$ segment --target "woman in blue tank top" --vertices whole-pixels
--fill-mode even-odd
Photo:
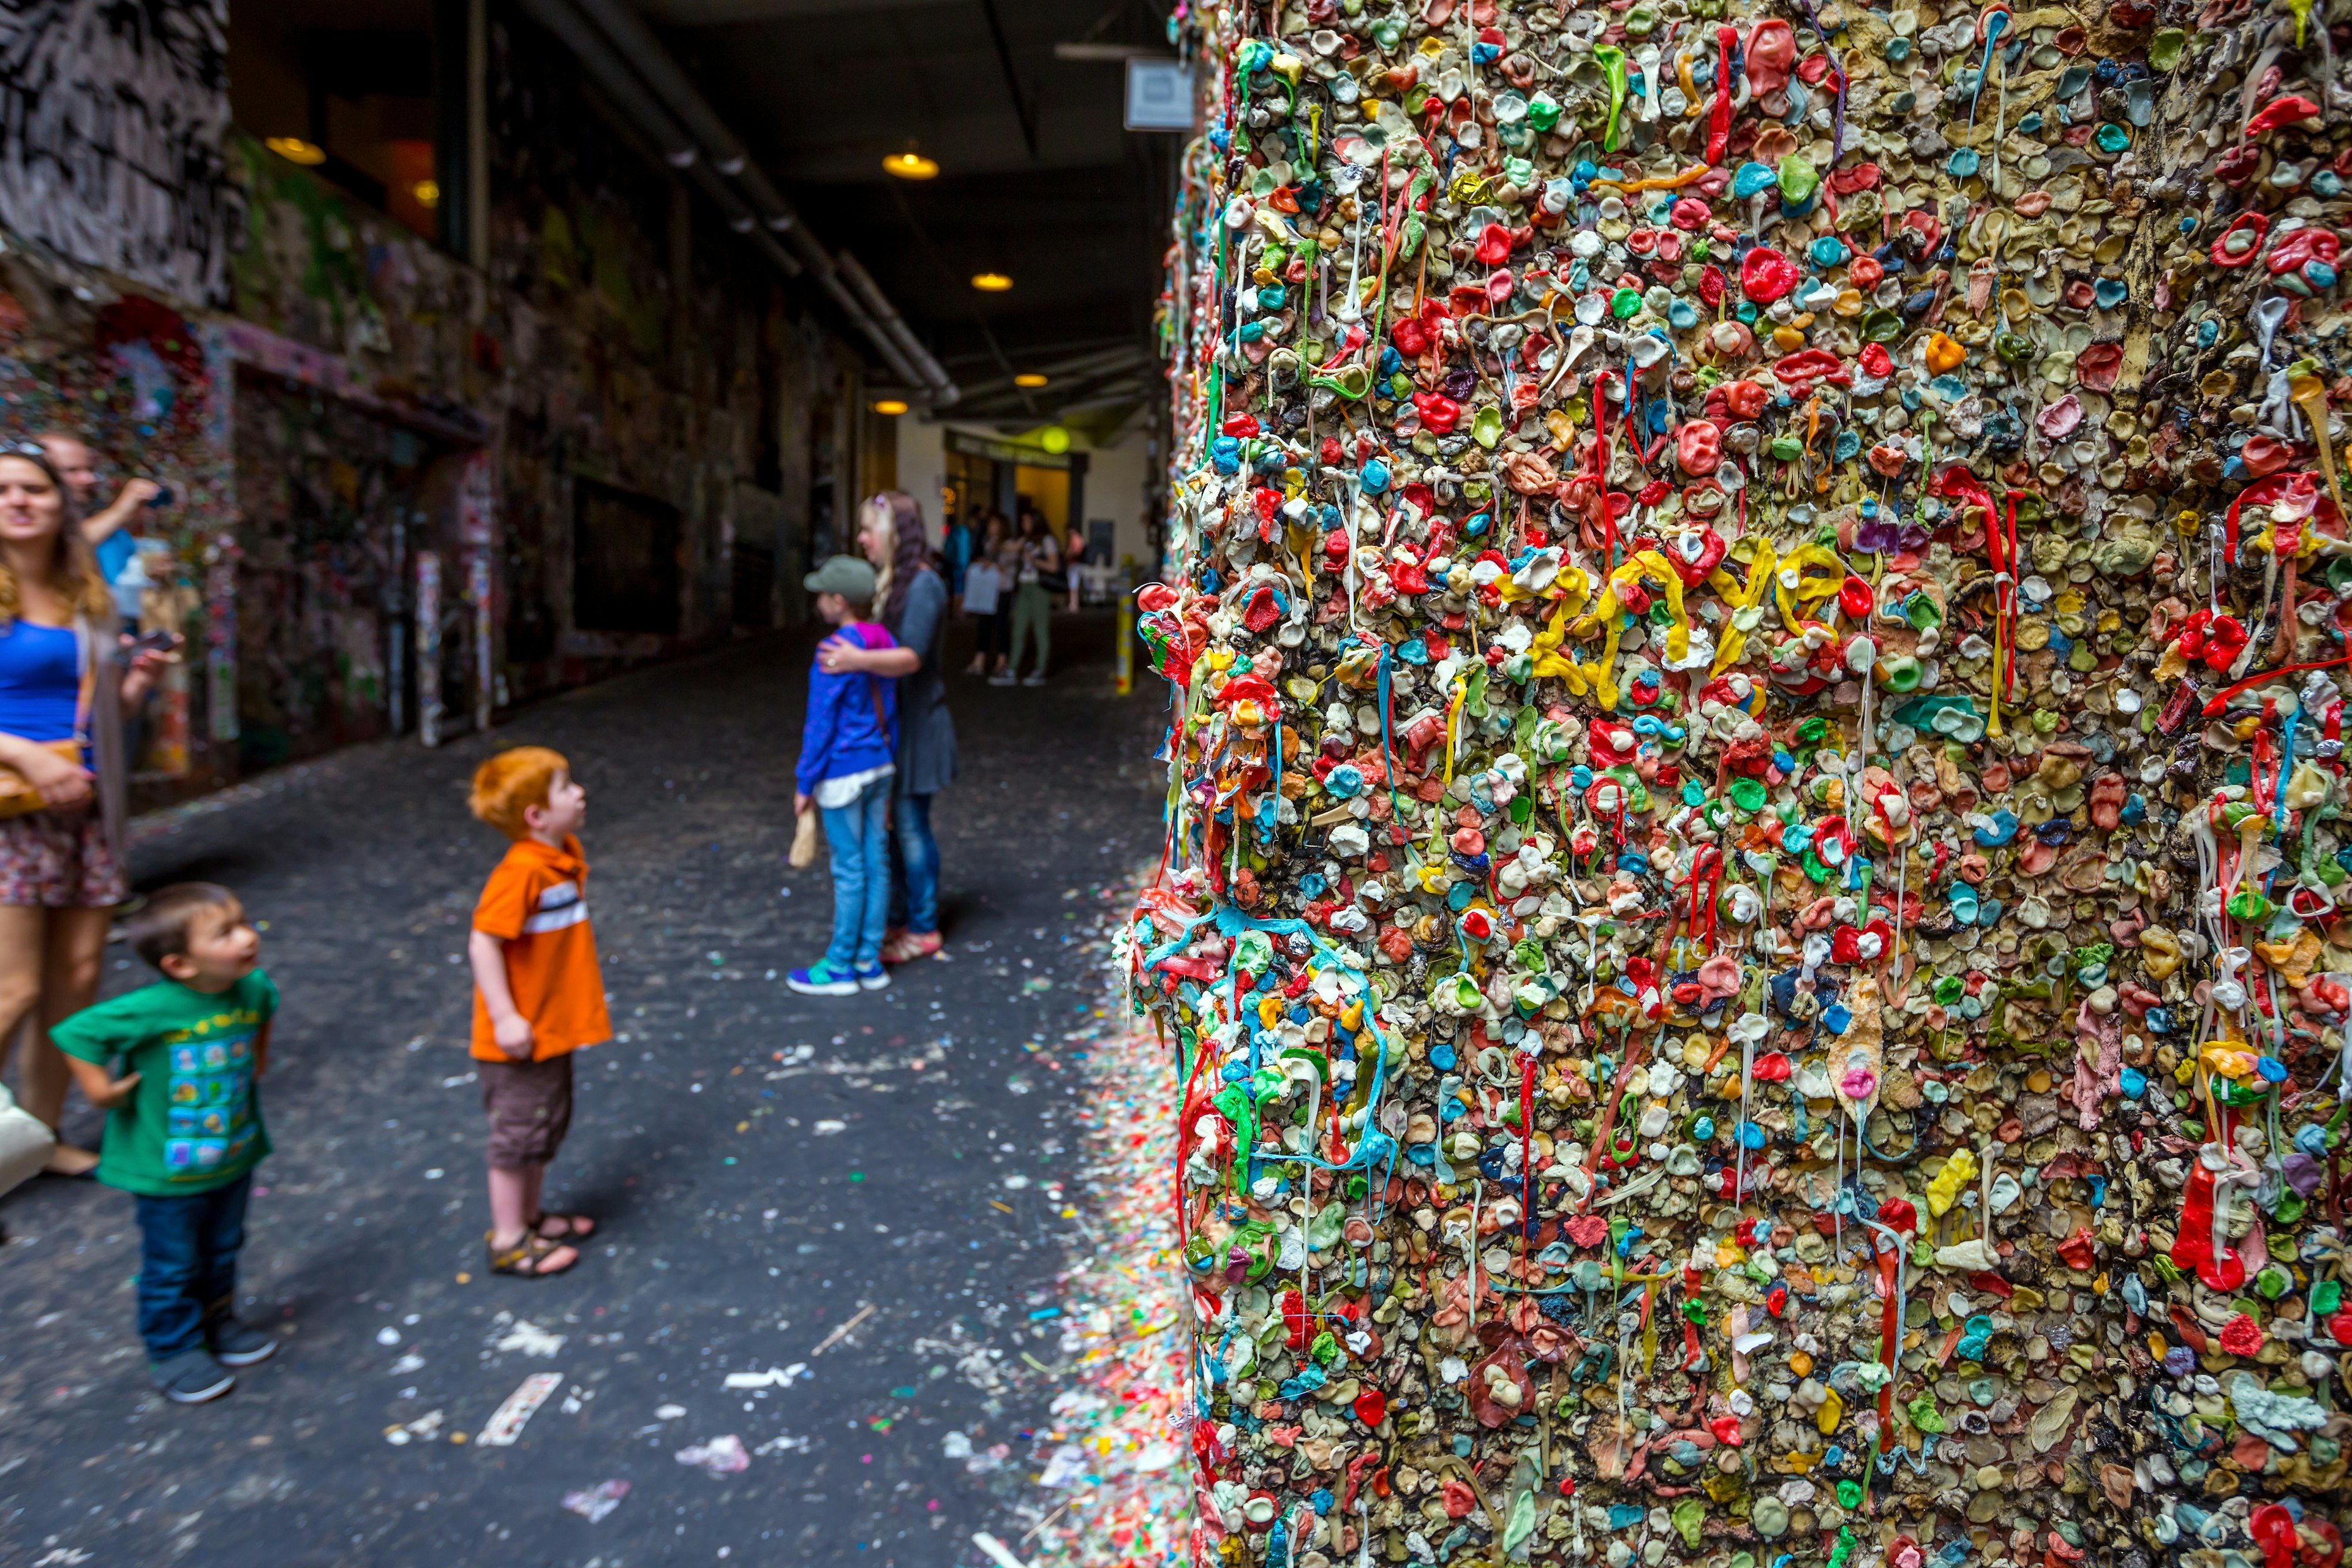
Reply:
[[[84,672],[95,663],[97,679],[119,682],[121,700],[135,702],[152,683],[165,656],[143,652],[126,668],[110,657],[116,617],[113,595],[75,521],[65,487],[40,447],[0,447],[0,763],[31,784],[47,802],[45,808],[0,819],[0,1067],[21,1032],[32,1037],[20,1077],[24,1108],[55,1129],[62,1110],[69,1072],[46,1031],[94,999],[112,908],[128,895],[120,848],[109,839],[88,746],[76,760],[45,744],[94,732],[93,714],[84,710]],[[59,1174],[86,1174],[97,1159],[89,1151],[60,1146],[48,1169]]]

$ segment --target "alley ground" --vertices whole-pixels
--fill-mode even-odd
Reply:
[[[792,778],[810,639],[779,636],[527,709],[497,732],[425,753],[411,742],[363,749],[271,777],[148,831],[135,861],[142,887],[193,877],[226,881],[266,925],[264,963],[285,994],[265,1104],[277,1153],[259,1170],[244,1279],[247,1317],[284,1335],[284,1350],[214,1405],[176,1408],[150,1393],[131,1321],[138,1239],[127,1196],[89,1184],[40,1179],[0,1205],[0,1563],[332,1564],[978,1563],[973,1530],[1019,1536],[1006,1489],[1052,1388],[1019,1378],[1021,1349],[1052,1354],[1030,1320],[1086,1223],[1065,1082],[1038,1050],[1106,1004],[1083,942],[1112,885],[1156,844],[1160,805],[1144,761],[1160,721],[1151,680],[1128,700],[1112,696],[1107,618],[1057,624],[1057,679],[1039,691],[950,678],[962,774],[937,809],[950,949],[882,994],[846,1001],[793,996],[780,974],[818,954],[831,910],[824,868],[789,871]],[[540,1282],[485,1276],[480,1105],[465,1045],[470,989],[460,958],[470,905],[503,843],[464,814],[463,782],[488,748],[525,742],[565,750],[590,790],[591,899],[618,1039],[581,1057],[579,1110],[549,1200],[600,1217],[602,1234],[571,1274]],[[558,1384],[512,1447],[478,1441],[500,1401],[542,1372]],[[1016,1456],[997,1477],[940,1458],[953,1431]],[[749,1467],[709,1474],[676,1456],[732,1436]],[[628,1483],[620,1505],[593,1523],[562,1500],[606,1482]],[[109,990],[147,980],[120,944],[109,952]],[[759,1389],[726,1389],[728,1373],[799,1368]],[[68,1131],[94,1140],[97,1119],[77,1108]]]

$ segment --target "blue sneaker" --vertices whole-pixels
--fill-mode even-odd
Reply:
[[[887,987],[891,983],[890,977],[882,964],[878,961],[872,965],[853,971],[858,984],[866,990],[877,991]]]
[[[845,996],[859,994],[860,981],[855,971],[845,966],[835,966],[826,959],[808,967],[789,972],[786,976],[787,984],[793,991],[802,994]]]

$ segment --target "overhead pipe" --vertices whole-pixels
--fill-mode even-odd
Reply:
[[[663,100],[725,176],[740,181],[774,231],[786,232],[797,224],[797,216],[751,158],[748,150],[713,110],[627,0],[575,0],[581,9],[622,48],[656,95]]]
[[[700,140],[686,131],[616,53],[614,47],[568,0],[522,0],[526,10],[573,50],[607,96],[655,142],[667,163],[691,174],[719,205],[732,228],[791,277],[812,271],[837,306],[870,339],[893,374],[928,401],[940,405],[955,400],[959,389],[926,353],[912,360],[836,276],[831,260],[784,207],[785,220],[756,212],[719,174],[732,159],[711,157]],[[777,242],[776,232],[785,232],[797,242],[793,248],[814,256],[814,268]],[[783,201],[762,178],[752,191],[755,199],[762,188],[779,207]],[[658,43],[646,37],[649,47],[658,52]]]
[[[959,387],[859,268],[855,280],[845,284],[839,266],[750,155],[749,151],[709,105],[626,0],[535,0],[536,5],[576,5],[604,32],[719,174],[738,184],[766,229],[782,236],[840,310],[862,331],[889,365],[911,388],[937,406],[950,404],[961,395]]]
[[[898,345],[903,355],[919,368],[929,359],[928,353],[861,263],[845,248],[835,258],[837,269],[889,340]],[[944,389],[950,395],[941,401],[952,402],[961,392],[950,382]],[[942,381],[946,373],[933,364]]]
[[[908,334],[907,341],[919,358],[910,358],[845,281],[841,270],[804,228],[796,226],[787,236],[809,260],[809,270],[843,312],[859,326],[892,369],[910,389],[917,391],[936,405],[952,403],[961,395],[958,387]],[[929,364],[929,374],[920,367]]]

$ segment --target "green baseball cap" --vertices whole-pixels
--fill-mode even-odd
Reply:
[[[826,560],[818,569],[803,577],[803,585],[809,592],[835,594],[855,603],[869,605],[875,595],[877,580],[876,569],[863,558],[848,555],[835,555]]]

